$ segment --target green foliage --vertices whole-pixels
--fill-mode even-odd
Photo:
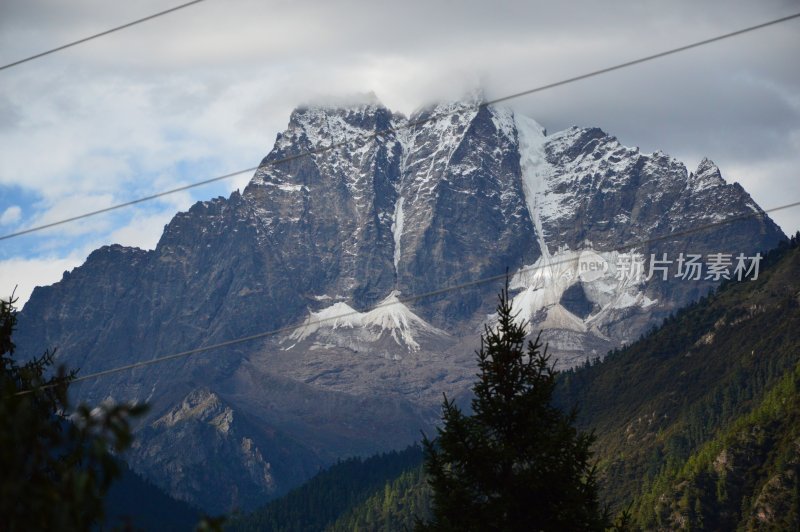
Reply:
[[[55,376],[46,379],[45,373],[53,363],[53,354],[49,352],[22,365],[18,365],[13,357],[15,346],[11,338],[17,320],[13,301],[0,300],[0,473],[0,529],[7,531],[48,530],[86,530],[103,519],[104,511],[103,497],[119,473],[119,468],[111,453],[123,452],[131,443],[130,419],[144,412],[144,406],[104,404],[93,410],[82,404],[68,420],[65,413],[71,411],[67,395],[68,385],[75,375],[60,368]]]
[[[418,519],[428,519],[431,514],[431,491],[426,479],[422,465],[405,472],[376,492],[365,501],[345,514],[326,530],[333,532],[367,531],[374,532],[389,532],[412,529]]]
[[[696,450],[684,463],[666,467],[643,494],[637,499],[635,516],[638,526],[650,529],[659,523],[673,528],[706,529],[767,528],[785,530],[800,530],[800,499],[797,494],[800,476],[800,363],[774,386],[755,409],[737,419],[718,435]],[[680,501],[695,499],[695,507],[687,508]]]
[[[707,441],[721,428],[752,408],[755,402],[784,372],[793,367],[800,344],[800,313],[797,298],[800,258],[796,239],[767,255],[768,267],[755,282],[729,283],[720,290],[668,318],[660,328],[629,347],[612,352],[604,361],[562,374],[556,390],[556,401],[563,406],[579,403],[582,407],[578,420],[579,426],[595,428],[599,437],[595,448],[600,460],[606,499],[616,505],[623,504],[642,488],[642,480],[651,481],[664,465],[681,464],[693,450]]]
[[[353,458],[342,461],[315,476],[303,485],[251,514],[233,519],[226,529],[234,531],[282,531],[289,532],[312,531],[317,532],[333,525],[337,518],[362,503],[372,495],[379,492],[383,493],[386,484],[405,472],[419,467],[422,462],[422,449],[418,446],[412,446],[402,451],[385,453],[365,459]]]
[[[443,424],[435,441],[425,438],[426,470],[433,493],[433,507],[431,521],[417,523],[417,530],[603,530],[610,526],[608,515],[600,508],[594,467],[591,462],[592,434],[580,432],[574,428],[575,411],[567,415],[550,403],[555,383],[555,374],[538,338],[524,350],[525,329],[515,322],[507,289],[500,292],[497,328],[486,327],[478,353],[479,379],[473,388],[472,415],[466,415],[452,402],[445,398],[443,406]]]
[[[555,393],[559,405],[582,404],[579,426],[596,428],[598,437],[594,450],[600,459],[600,474],[605,499],[618,507],[636,499],[634,522],[647,528],[680,528],[680,523],[689,523],[695,529],[715,529],[744,526],[748,509],[759,497],[759,482],[770,475],[768,455],[759,454],[756,449],[779,454],[781,448],[763,425],[750,439],[748,450],[738,457],[739,464],[748,463],[752,471],[746,475],[720,476],[704,467],[682,476],[679,472],[716,458],[724,447],[720,437],[760,406],[786,373],[794,370],[800,348],[800,248],[800,238],[796,237],[766,255],[759,280],[726,284],[721,289],[665,320],[662,326],[631,346],[612,352],[604,361],[562,374]],[[779,490],[787,494],[793,489],[789,476],[771,486],[787,484]]]

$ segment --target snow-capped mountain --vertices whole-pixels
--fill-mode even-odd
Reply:
[[[549,135],[535,121],[502,108],[457,101],[424,109],[406,118],[370,100],[350,107],[298,107],[245,190],[201,203],[175,216],[152,252],[115,246],[101,248],[54,286],[37,288],[22,313],[16,341],[30,355],[58,345],[59,361],[88,373],[276,329],[284,332],[190,357],[80,383],[74,391],[80,399],[147,400],[154,406],[142,429],[132,466],[175,494],[199,501],[195,486],[201,479],[209,489],[238,486],[236,498],[217,498],[215,510],[292,487],[317,465],[345,456],[409,444],[436,420],[441,393],[464,399],[475,372],[474,352],[482,324],[490,320],[502,274],[509,268],[515,305],[532,332],[544,327],[553,353],[570,366],[635,338],[649,326],[714,286],[714,281],[655,277],[650,281],[620,278],[618,265],[624,254],[753,254],[774,245],[784,235],[738,184],[727,184],[711,161],[704,160],[693,174],[671,156],[626,147],[600,129],[575,127]],[[236,463],[238,468],[183,467],[167,480],[159,456],[190,445],[197,463]],[[686,230],[749,213],[754,216],[688,234]],[[249,472],[248,481],[237,483],[236,470]],[[605,265],[599,270],[581,271],[581,264]],[[218,414],[231,410],[232,429]]]

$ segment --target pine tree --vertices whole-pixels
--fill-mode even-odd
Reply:
[[[20,366],[13,358],[15,349],[11,336],[16,322],[16,312],[12,300],[0,300],[0,531],[58,530],[63,531],[88,530],[101,524],[104,512],[103,499],[111,483],[120,473],[112,453],[124,451],[132,442],[130,418],[144,413],[144,406],[118,405],[102,405],[95,409],[80,404],[69,419],[66,414],[74,411],[68,402],[67,389],[74,375],[61,369],[53,377],[45,378],[53,363],[53,355],[50,351]]]
[[[519,531],[603,530],[611,526],[608,512],[600,507],[595,469],[590,448],[594,440],[594,434],[578,432],[574,426],[576,412],[564,413],[550,403],[555,382],[555,371],[539,337],[524,349],[526,334],[524,325],[516,323],[506,285],[499,295],[498,320],[496,327],[486,326],[478,353],[479,379],[473,387],[472,414],[467,415],[445,396],[443,406],[443,423],[435,440],[425,438],[426,468],[433,493],[433,512],[430,522],[417,522],[417,530],[498,530]]]

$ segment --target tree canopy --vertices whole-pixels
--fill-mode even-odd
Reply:
[[[13,356],[16,348],[11,338],[17,318],[13,299],[0,300],[0,530],[8,531],[51,530],[87,530],[101,522],[104,514],[103,499],[111,483],[119,474],[119,468],[112,453],[123,452],[132,442],[130,419],[144,412],[144,405],[103,404],[93,409],[81,404],[73,410],[68,399],[68,387],[75,374],[60,367],[53,376],[45,376],[53,364],[53,351],[19,365]]]
[[[434,440],[425,438],[426,468],[433,493],[433,516],[429,522],[417,522],[417,530],[546,530],[604,530],[611,525],[607,511],[601,508],[591,450],[594,434],[580,432],[574,427],[575,411],[566,413],[550,403],[555,384],[555,371],[539,337],[526,343],[526,326],[515,321],[507,286],[499,295],[496,325],[485,327],[478,352],[479,377],[473,388],[472,413],[467,415],[452,401],[445,397],[443,405],[443,424]]]

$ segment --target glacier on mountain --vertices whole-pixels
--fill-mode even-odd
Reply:
[[[431,325],[411,311],[400,299],[400,292],[394,291],[368,312],[359,312],[346,303],[340,302],[316,312],[310,312],[303,324],[290,335],[291,340],[301,341],[316,335],[330,342],[335,331],[348,329],[352,330],[356,329],[356,335],[363,343],[374,343],[387,336],[400,346],[409,351],[417,351],[421,348],[417,340],[420,334],[428,334],[447,336],[445,332]]]
[[[558,194],[559,180],[575,178],[570,175],[558,175],[557,170],[547,159],[545,145],[551,140],[546,137],[544,128],[528,117],[516,116],[514,120],[519,140],[523,189],[527,206],[535,229],[541,255],[534,264],[521,267],[511,278],[509,289],[522,291],[513,297],[512,304],[517,313],[516,320],[527,327],[529,333],[536,329],[550,330],[559,329],[582,333],[591,333],[608,340],[599,328],[612,309],[622,309],[636,305],[645,308],[657,302],[644,295],[645,281],[635,283],[616,274],[619,252],[595,250],[590,242],[585,241],[580,249],[572,250],[565,246],[548,244],[543,222],[557,219],[564,209],[566,194]],[[595,306],[595,310],[582,319],[560,304],[565,292],[579,282],[587,300]],[[605,266],[590,276],[581,270],[580,265],[589,263],[587,257]]]

